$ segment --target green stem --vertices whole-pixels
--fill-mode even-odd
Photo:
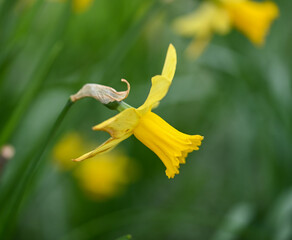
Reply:
[[[58,117],[51,129],[39,148],[39,151],[29,164],[27,165],[26,169],[20,169],[24,174],[22,177],[17,174],[13,174],[14,178],[12,182],[9,186],[4,186],[7,188],[3,192],[1,188],[0,203],[0,239],[6,239],[11,233],[16,221],[20,208],[25,196],[28,192],[29,188],[34,181],[33,181],[42,162],[43,156],[47,147],[51,141],[54,137],[58,129],[67,113],[73,104],[72,100],[69,100]],[[30,161],[30,155],[25,162]]]
[[[121,112],[128,108],[133,108],[133,107],[126,103],[122,101],[119,102],[116,101],[112,102],[111,102],[107,104],[105,104],[103,105],[112,110],[116,110],[120,112]]]
[[[122,101],[120,102],[119,103],[119,104],[116,109],[117,111],[121,112],[128,108],[132,108],[133,107],[128,104]]]

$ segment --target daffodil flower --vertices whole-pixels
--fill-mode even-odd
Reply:
[[[156,154],[162,161],[166,167],[166,175],[170,178],[172,178],[179,173],[179,168],[180,164],[185,163],[185,159],[189,153],[194,150],[198,150],[204,137],[197,135],[187,135],[177,130],[170,125],[157,115],[150,110],[158,106],[159,102],[167,93],[173,79],[176,67],[177,59],[176,52],[174,46],[170,44],[167,54],[163,69],[161,75],[154,76],[152,79],[152,86],[148,96],[143,105],[136,109],[132,107],[127,108],[115,116],[93,127],[93,130],[105,131],[109,133],[111,136],[108,140],[94,150],[85,154],[73,161],[81,161],[92,157],[98,154],[111,150],[122,141],[133,135]]]
[[[196,38],[192,41],[187,50],[188,55],[195,58],[201,55],[201,54],[209,43],[211,41],[213,33],[221,34],[222,35],[226,34],[230,31],[231,25],[230,18],[226,10],[219,6],[213,2],[206,1],[201,4],[198,9],[189,14],[185,16],[180,17],[175,20],[173,24],[174,30],[179,34],[186,37],[194,37]]]
[[[132,165],[131,159],[125,155],[121,153],[112,151],[114,152],[106,153],[108,154],[99,155],[94,158],[85,161],[76,168],[75,167],[74,175],[77,179],[79,184],[88,196],[96,200],[105,200],[109,198],[113,197],[121,193],[125,188],[133,179],[133,175],[130,170]]]
[[[194,11],[188,15],[180,17],[174,21],[173,28],[180,35],[188,37],[195,37],[187,50],[188,54],[193,57],[199,57],[210,41],[214,33],[225,35],[230,31],[232,27],[235,27],[249,38],[251,42],[257,46],[263,45],[266,36],[273,20],[278,17],[279,11],[277,5],[274,3],[269,1],[263,2],[256,2],[248,0],[215,0],[211,1],[205,1]]]
[[[246,0],[221,0],[224,8],[226,9],[229,14],[232,24],[240,31],[248,37],[253,44],[260,46],[264,44],[265,38],[267,34],[271,24],[274,19],[278,17],[279,13],[278,8],[276,4],[270,1],[262,2],[257,2]]]

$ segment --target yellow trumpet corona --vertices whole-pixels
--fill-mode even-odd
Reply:
[[[197,135],[188,135],[180,132],[171,126],[156,114],[150,111],[155,107],[158,106],[159,102],[167,93],[172,81],[175,72],[177,60],[176,52],[174,46],[170,44],[167,54],[162,73],[161,75],[154,76],[152,79],[152,86],[148,96],[143,105],[136,109],[131,107],[121,112],[115,116],[92,128],[95,130],[107,131],[111,136],[107,141],[92,151],[83,155],[73,161],[81,161],[94,156],[97,154],[111,150],[119,143],[134,134],[134,136],[155,153],[162,161],[166,168],[166,175],[170,178],[172,178],[179,173],[179,165],[184,162],[187,155],[194,150],[198,150],[202,140],[203,140],[203,136]]]

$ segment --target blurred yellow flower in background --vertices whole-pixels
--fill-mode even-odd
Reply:
[[[63,170],[68,170],[72,168],[76,165],[73,161],[70,160],[79,155],[83,153],[86,148],[83,144],[83,140],[81,136],[76,132],[70,132],[65,135],[55,146],[53,150],[53,153],[54,159],[59,168]]]
[[[102,199],[109,198],[118,194],[122,191],[125,186],[130,182],[131,178],[129,171],[129,167],[130,161],[125,155],[112,153],[107,153],[80,163],[80,167],[79,165],[74,172],[74,173],[81,187],[93,198]]]
[[[222,35],[226,34],[230,31],[232,26],[236,28],[248,37],[252,43],[258,46],[263,45],[272,21],[280,14],[277,5],[274,3],[269,1],[265,2],[256,2],[248,0],[215,0],[213,1],[205,1],[194,11],[188,15],[177,18],[174,22],[173,25],[174,30],[180,35],[188,37],[195,37],[186,52],[191,56],[195,58],[199,57],[210,41],[214,32]]]
[[[187,37],[191,37],[195,36],[195,38],[190,45],[187,52],[190,56],[198,57],[203,51],[210,41],[212,37],[213,33],[224,34],[228,33],[231,26],[230,22],[230,18],[226,10],[222,8],[216,4],[212,2],[203,2],[195,11],[188,15],[179,18],[175,20],[173,25],[176,32],[183,36]]]
[[[81,135],[76,132],[70,132],[63,137],[56,145],[53,150],[53,158],[60,170],[72,170],[73,175],[77,180],[77,181],[80,186],[90,198],[97,200],[104,200],[115,196],[122,192],[130,181],[132,181],[135,176],[133,174],[133,170],[135,166],[127,156],[117,151],[97,156],[87,161],[82,162],[78,167],[72,160],[75,157],[88,150],[88,146],[92,145],[91,143],[85,142]]]
[[[111,136],[111,138],[94,150],[83,155],[74,161],[81,161],[92,157],[98,154],[111,150],[122,141],[134,134],[137,139],[139,140],[156,154],[162,161],[166,167],[166,174],[169,178],[173,178],[175,174],[179,174],[179,165],[184,162],[187,155],[194,150],[198,150],[204,137],[197,135],[188,135],[180,132],[171,126],[158,116],[150,111],[154,108],[158,106],[159,102],[167,93],[175,73],[177,59],[175,47],[170,44],[162,72],[163,73],[152,78],[152,86],[149,94],[143,105],[138,108],[129,107],[115,116],[94,127],[93,130],[99,130],[108,132]]]
[[[254,44],[259,46],[264,44],[265,38],[267,34],[271,24],[274,19],[278,17],[279,13],[278,6],[274,3],[269,1],[263,2],[256,2],[244,0],[222,0],[224,8],[228,11],[231,21],[234,26],[248,37]]]

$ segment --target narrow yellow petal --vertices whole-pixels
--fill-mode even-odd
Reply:
[[[167,53],[164,65],[162,72],[162,75],[159,75],[152,77],[151,82],[152,80],[152,85],[150,91],[146,100],[143,105],[138,108],[139,112],[143,114],[155,107],[159,106],[159,101],[166,95],[171,84],[173,79],[176,68],[177,58],[176,51],[173,45],[171,44],[170,43]]]
[[[94,150],[87,153],[78,158],[72,161],[81,161],[92,157],[100,153],[106,152],[112,149],[119,143],[129,137],[133,134],[133,130],[139,122],[140,117],[136,109],[130,108],[125,110],[113,117],[107,120],[100,124],[96,125],[93,129],[94,130],[107,131],[112,137]]]
[[[176,51],[173,45],[171,44],[170,44],[168,49],[164,65],[162,72],[162,76],[166,78],[171,82],[174,76],[176,68],[177,60],[177,56]]]
[[[128,108],[115,116],[93,127],[93,130],[105,131],[109,133],[113,138],[119,138],[126,134],[132,133],[132,131],[138,123],[139,119],[139,115],[136,109],[134,108]]]
[[[151,80],[152,82],[152,86],[149,93],[147,98],[143,105],[138,108],[138,111],[142,114],[146,113],[147,112],[153,108],[158,106],[159,102],[167,93],[171,83],[168,79],[160,75],[156,75],[158,76],[154,76]]]
[[[75,161],[77,161],[76,162],[91,158],[98,154],[110,151],[111,150],[115,147],[122,141],[126,139],[132,135],[132,133],[129,133],[124,135],[119,138],[111,138],[109,139],[98,147],[92,151],[89,152],[75,159],[72,160]]]

